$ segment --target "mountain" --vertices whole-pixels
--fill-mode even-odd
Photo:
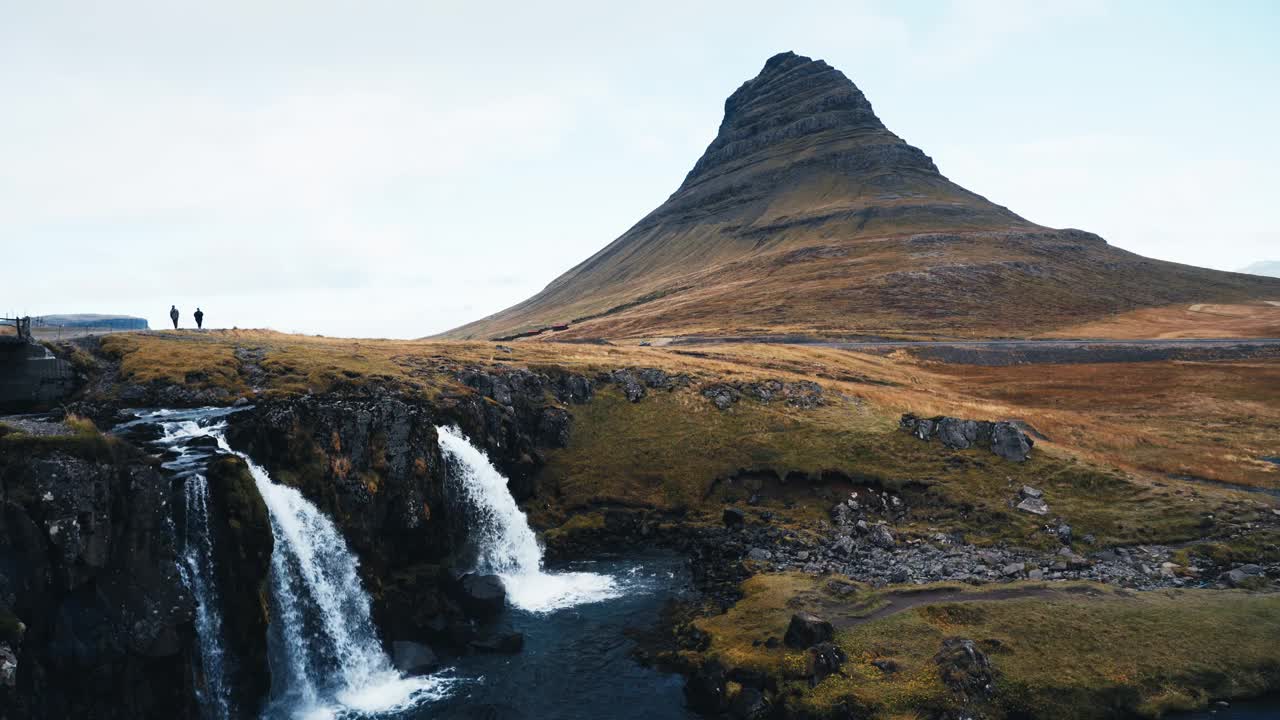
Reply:
[[[1259,261],[1253,263],[1242,269],[1238,272],[1249,274],[1280,278],[1280,261]]]
[[[861,91],[845,75],[825,63],[787,52],[769,58],[762,71],[729,96],[717,136],[668,200],[613,242],[519,305],[445,333],[443,337],[493,339],[537,335],[556,339],[645,338],[682,335],[929,336],[1003,336],[1028,334],[1136,308],[1196,301],[1230,302],[1264,296],[1280,298],[1280,282],[1149,259],[1112,247],[1091,232],[1044,228],[946,179],[927,155],[886,129]]]

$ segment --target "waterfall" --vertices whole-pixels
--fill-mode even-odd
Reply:
[[[546,573],[542,566],[543,552],[525,514],[519,508],[509,490],[507,480],[492,464],[483,452],[471,444],[458,427],[437,427],[441,449],[452,466],[450,489],[457,493],[466,509],[469,535],[476,547],[475,571],[501,577],[511,603],[521,609],[532,612],[548,612],[580,604],[618,597],[622,592],[615,581],[606,575],[582,572]]]
[[[358,561],[331,520],[296,489],[273,483],[265,469],[241,452],[231,449],[222,433],[216,435],[221,450],[244,459],[268,510],[275,544],[271,567],[272,617],[271,629],[272,707],[286,714],[298,714],[299,709],[308,717],[334,717],[352,712],[374,714],[400,711],[425,700],[442,697],[448,682],[440,678],[400,676],[383,650],[370,616],[370,603],[357,574]]]
[[[214,549],[208,514],[208,484],[203,469],[210,453],[189,445],[189,441],[207,433],[196,421],[183,416],[168,418],[172,413],[163,412],[143,416],[159,425],[163,435],[153,443],[177,454],[162,466],[183,480],[183,530],[177,539],[181,563],[179,567],[180,575],[196,601],[195,618],[199,657],[199,695],[203,716],[214,720],[225,720],[236,715],[227,674],[228,662],[221,611],[221,602],[214,577]]]
[[[267,715],[316,718],[364,716],[394,713],[446,694],[450,681],[437,677],[401,677],[384,652],[371,619],[370,602],[357,575],[358,562],[333,522],[295,489],[274,483],[264,468],[227,444],[225,416],[234,410],[212,409],[147,413],[117,429],[148,422],[159,424],[166,434],[157,442],[178,454],[164,466],[186,476],[186,524],[183,573],[197,600],[197,627],[206,692],[200,697],[207,713],[219,718],[235,716],[225,678],[225,655],[219,602],[213,573],[214,559],[207,510],[207,484],[202,469],[212,453],[233,454],[245,461],[268,510],[274,542],[270,579],[271,613],[269,632],[272,696]],[[195,438],[209,438],[202,443],[192,443]]]

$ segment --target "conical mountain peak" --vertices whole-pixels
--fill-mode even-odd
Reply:
[[[937,173],[930,160],[887,130],[862,92],[842,73],[821,60],[816,60],[787,51],[771,57],[757,76],[743,83],[725,102],[724,117],[717,135],[686,179],[683,188],[754,159],[774,146],[793,148],[801,143],[818,144],[855,137],[871,139],[878,135],[879,144],[900,144],[913,152],[908,165]]]
[[[1118,250],[1088,232],[1043,228],[945,178],[925,153],[887,130],[860,89],[835,67],[791,51],[769,57],[760,71],[729,95],[717,133],[675,193],[628,231],[522,303],[446,334],[458,338],[614,339],[712,335],[845,337],[850,335],[1005,336],[1044,331],[1123,310],[1182,302],[1219,302],[1280,293],[1280,282],[1162,263]]]

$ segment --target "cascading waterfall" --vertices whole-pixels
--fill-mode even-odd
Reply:
[[[164,415],[146,416],[157,420],[163,434],[155,443],[178,452],[177,457],[164,463],[164,467],[183,479],[184,505],[184,531],[178,539],[180,553],[183,563],[180,568],[182,578],[196,600],[195,619],[198,642],[200,674],[203,680],[200,698],[204,716],[216,720],[223,720],[236,715],[226,671],[228,662],[221,612],[221,603],[213,573],[213,539],[209,528],[208,505],[208,484],[203,469],[203,462],[209,456],[188,446],[186,441],[204,434],[204,430],[193,420],[181,418],[164,422]]]
[[[326,717],[353,712],[374,714],[399,711],[424,700],[440,697],[448,683],[440,678],[402,677],[392,666],[377,637],[370,614],[370,603],[357,574],[358,562],[332,521],[295,489],[272,482],[266,470],[242,453],[231,449],[223,434],[216,435],[221,450],[244,459],[269,512],[274,540],[271,577],[274,616],[271,625],[275,647],[271,650],[273,707],[287,714]]]
[[[543,552],[525,514],[519,508],[509,490],[507,480],[492,464],[483,452],[472,445],[457,427],[437,427],[440,447],[455,468],[451,481],[468,509],[468,531],[477,549],[476,572],[500,575],[507,590],[509,600],[517,607],[532,612],[548,612],[575,605],[618,597],[623,592],[614,579],[600,574],[580,572],[548,573],[542,569]]]
[[[197,600],[197,627],[206,692],[202,699],[208,713],[220,718],[235,716],[224,674],[225,656],[219,601],[213,571],[214,557],[207,512],[207,482],[201,469],[211,449],[195,449],[191,441],[202,436],[216,440],[217,452],[236,455],[246,462],[269,512],[274,541],[271,571],[270,657],[272,676],[272,697],[267,715],[316,718],[364,716],[398,712],[418,703],[445,695],[450,681],[437,677],[402,677],[382,649],[370,616],[370,603],[357,574],[358,563],[333,522],[294,488],[275,484],[264,469],[225,441],[226,417],[230,408],[177,412],[164,410],[139,416],[132,424],[157,422],[166,434],[157,442],[179,453],[166,467],[186,476],[186,530],[184,540],[184,574]]]

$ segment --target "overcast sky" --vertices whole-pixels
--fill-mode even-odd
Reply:
[[[947,177],[1041,224],[1093,230],[1120,247],[1160,258],[1224,269],[1280,258],[1280,96],[1280,2],[831,2],[457,3],[352,1],[80,2],[0,0],[0,311],[136,313],[161,328],[173,302],[186,314],[201,305],[211,326],[263,327],[335,335],[417,337],[447,329],[518,302],[616,237],[671,193],[716,132],[726,96],[782,49],[827,60],[860,86],[889,128],[930,155]]]

